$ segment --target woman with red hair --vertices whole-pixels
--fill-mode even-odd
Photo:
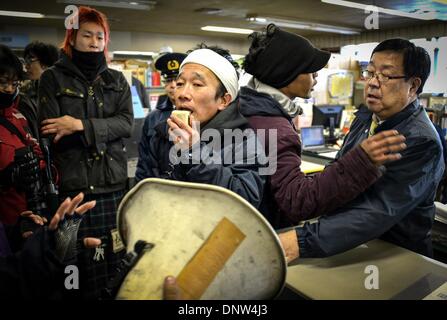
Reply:
[[[72,197],[80,192],[84,192],[87,201],[96,200],[97,205],[81,224],[79,232],[79,238],[87,235],[103,239],[103,245],[95,250],[86,248],[79,256],[80,278],[80,288],[84,298],[93,299],[99,298],[108,279],[113,276],[118,262],[124,251],[117,241],[116,222],[116,209],[125,191],[127,180],[127,159],[123,138],[130,137],[133,119],[131,95],[129,86],[122,73],[108,68],[106,60],[110,32],[106,16],[97,10],[87,7],[80,7],[77,15],[72,18],[78,20],[79,29],[67,29],[62,47],[61,58],[55,65],[43,72],[39,86],[39,118],[41,122],[41,134],[52,138],[52,145],[54,160],[60,174],[59,191],[62,199],[68,196]]]

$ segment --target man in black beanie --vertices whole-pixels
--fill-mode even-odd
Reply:
[[[292,100],[297,97],[309,98],[316,83],[317,72],[326,65],[330,57],[330,53],[316,48],[305,38],[282,30],[271,23],[264,33],[254,33],[250,35],[251,44],[243,66],[246,72],[254,76],[245,87],[240,88],[241,113],[247,117],[252,128],[256,130],[260,139],[264,144],[270,162],[276,162],[276,171],[269,176],[260,210],[275,228],[286,227],[331,211],[358,196],[382,176],[380,168],[385,162],[400,159],[398,152],[405,148],[404,137],[394,130],[384,131],[364,141],[322,172],[311,177],[307,176],[300,170],[301,160],[301,143],[290,113],[294,113],[297,108]],[[276,144],[269,140],[271,130],[276,132],[277,139]]]

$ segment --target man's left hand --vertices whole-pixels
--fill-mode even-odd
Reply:
[[[72,199],[68,198],[60,205],[56,213],[51,220],[49,224],[48,229],[54,231],[59,227],[59,222],[64,220],[65,215],[72,216],[75,214],[81,216],[91,209],[95,207],[97,201],[90,201],[80,205],[84,198],[84,194],[82,192]],[[83,243],[85,247],[90,248],[95,248],[101,244],[101,239],[88,237],[83,239]]]
[[[41,131],[42,135],[46,135],[55,134],[54,142],[57,143],[61,138],[65,136],[70,135],[78,131],[83,131],[84,129],[83,125],[81,120],[72,117],[67,115],[57,118],[47,119],[42,122],[42,126]]]
[[[27,222],[23,221],[22,223],[25,227],[25,229],[22,233],[22,237],[25,238],[29,238],[33,233],[33,231],[31,231],[39,226],[44,226],[44,224],[48,222],[46,218],[39,215],[35,214],[31,211],[25,211],[20,214],[21,218],[22,217],[30,220]]]

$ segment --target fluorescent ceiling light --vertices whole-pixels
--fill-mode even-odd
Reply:
[[[82,5],[106,7],[119,8],[129,9],[142,10],[149,10],[153,8],[157,3],[154,1],[112,1],[90,0],[58,0],[57,3],[63,3],[75,5]]]
[[[44,18],[45,16],[45,15],[38,13],[27,12],[11,11],[6,11],[0,10],[0,16],[23,17],[21,18]]]
[[[334,33],[345,34],[349,35],[360,34],[361,30],[359,29],[349,28],[337,26],[322,24],[306,22],[296,21],[276,18],[262,17],[248,17],[247,20],[253,23],[265,25],[272,23],[280,27],[305,30],[310,30],[324,32]]]
[[[436,13],[432,12],[426,13],[411,13],[397,10],[382,8],[383,7],[373,6],[376,7],[379,13],[383,13],[385,14],[398,16],[410,18],[424,20],[436,20]],[[349,1],[339,0],[320,0],[324,3],[336,5],[363,10],[368,10],[374,5],[367,5]]]
[[[245,34],[250,34],[254,32],[254,31],[250,29],[232,28],[227,27],[210,26],[206,26],[201,28],[201,30],[207,31],[220,32],[230,33]]]
[[[149,56],[153,56],[158,54],[154,52],[134,51],[113,51],[113,54],[116,55],[132,55]]]

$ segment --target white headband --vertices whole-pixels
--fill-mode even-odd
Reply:
[[[213,72],[222,83],[228,92],[231,96],[231,103],[235,100],[237,96],[239,88],[238,79],[236,71],[232,64],[225,58],[217,53],[209,49],[199,49],[192,52],[185,58],[180,67],[180,74],[184,66],[184,65],[188,63],[192,63],[199,64],[207,68]]]

